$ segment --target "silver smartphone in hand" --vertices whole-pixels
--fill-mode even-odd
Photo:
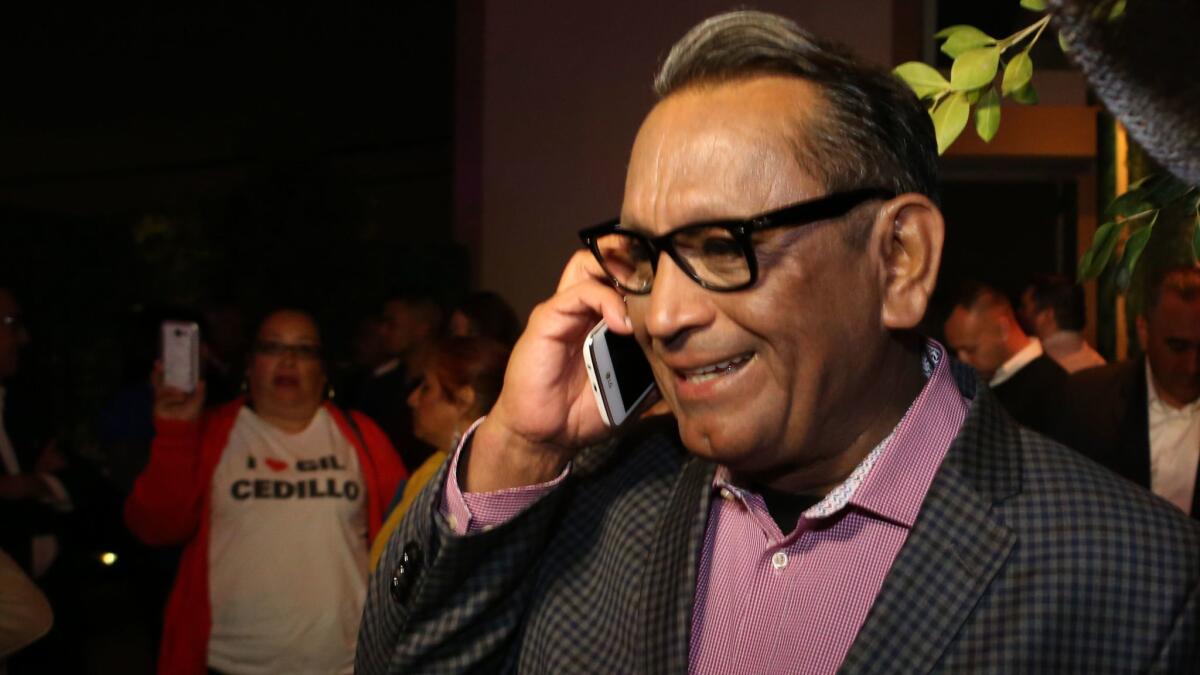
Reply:
[[[162,346],[163,380],[164,385],[189,393],[195,391],[199,377],[199,352],[200,342],[199,327],[195,322],[172,321],[164,321],[161,328]]]
[[[583,354],[587,372],[598,407],[605,424],[614,427],[619,426],[638,412],[642,406],[651,402],[657,394],[657,387],[649,364],[641,348],[632,335],[622,335],[610,332],[606,323],[602,321],[589,332],[584,344]]]

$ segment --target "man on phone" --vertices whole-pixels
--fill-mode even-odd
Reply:
[[[901,82],[773,15],[733,11],[697,25],[672,49],[655,80],[659,99],[634,140],[620,220],[584,231],[590,248],[570,260],[555,295],[535,309],[513,353],[501,398],[396,530],[370,588],[355,672],[502,671],[539,672],[1033,672],[1182,670],[1196,663],[1200,533],[1174,509],[1006,418],[984,383],[937,344],[914,333],[935,285],[945,228],[935,200],[937,154],[929,116]],[[586,334],[603,317],[613,330],[636,335],[671,412],[611,437],[597,411],[579,353]]]

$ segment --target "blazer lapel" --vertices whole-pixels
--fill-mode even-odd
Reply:
[[[706,529],[715,464],[690,456],[685,462],[664,514],[657,526],[653,549],[643,578],[640,605],[641,673],[686,673],[688,669],[689,639],[697,572]]]
[[[931,485],[920,513],[840,671],[846,673],[925,673],[933,669],[1010,554],[1017,536],[989,515],[993,503],[1020,489],[1020,448],[1017,428],[1005,419],[991,393],[981,386],[968,417]]]
[[[1148,407],[1148,395],[1145,371],[1145,358],[1131,361],[1128,370],[1123,373],[1120,393],[1116,398],[1119,405],[1113,414],[1121,421],[1119,430],[1121,455],[1118,459],[1124,467],[1118,472],[1145,487],[1150,488],[1150,453]]]

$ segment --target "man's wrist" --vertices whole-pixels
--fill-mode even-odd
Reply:
[[[512,432],[503,424],[489,417],[483,421],[472,436],[469,447],[465,448],[459,462],[460,487],[464,492],[479,493],[540,484],[548,482],[559,476],[572,457],[570,452],[555,445],[533,443],[518,434]]]

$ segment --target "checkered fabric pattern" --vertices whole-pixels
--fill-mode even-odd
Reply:
[[[973,401],[967,420],[934,480],[914,526],[847,657],[841,672],[923,673],[928,672],[1062,673],[1199,672],[1200,528],[1164,502],[1055,443],[1013,424],[971,370],[953,363],[959,390]],[[658,419],[580,457],[567,481],[512,520],[490,531],[459,537],[436,514],[442,477],[431,481],[393,537],[370,587],[360,637],[356,673],[544,672],[686,673],[688,630],[714,467],[685,453],[670,419]],[[422,559],[410,592],[393,598],[391,581],[402,551],[416,546]]]

